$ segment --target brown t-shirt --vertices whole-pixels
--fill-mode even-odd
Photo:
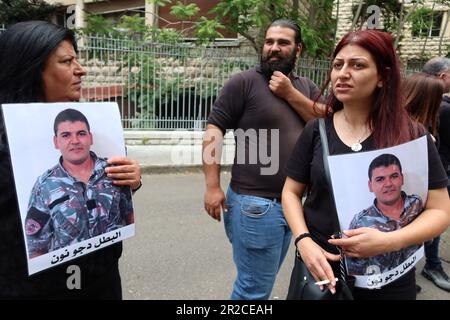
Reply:
[[[268,80],[258,68],[247,70],[232,77],[225,85],[216,101],[207,122],[218,127],[224,132],[229,129],[234,130],[236,145],[236,152],[232,169],[231,188],[237,193],[265,197],[280,197],[286,176],[284,170],[286,162],[295,145],[296,141],[304,126],[305,122],[284,99],[275,96],[269,88]],[[309,98],[314,99],[319,96],[320,91],[310,79],[292,75],[291,80],[295,88]]]

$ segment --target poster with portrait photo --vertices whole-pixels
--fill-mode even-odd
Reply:
[[[116,103],[34,103],[30,104],[6,104],[2,106],[21,218],[27,253],[29,275],[62,264],[135,235],[134,212],[130,188],[113,185],[110,178],[105,175],[106,158],[125,155],[123,131],[118,107]],[[54,123],[58,116],[57,136],[54,132]],[[87,164],[88,169],[93,166],[92,170],[86,171],[81,164]]]
[[[423,210],[427,199],[428,187],[428,166],[427,137],[423,137],[398,146],[366,152],[329,156],[330,173],[340,225],[342,230],[356,229],[362,227],[372,227],[384,232],[390,232],[405,226],[416,218]],[[371,288],[379,288],[397,279],[412,269],[417,262],[423,257],[423,246],[414,245],[403,249],[397,252],[392,252],[364,259],[346,257],[346,265],[348,274],[356,276],[356,287]]]

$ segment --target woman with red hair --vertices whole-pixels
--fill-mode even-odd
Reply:
[[[390,232],[383,232],[376,229],[367,227],[346,231],[344,239],[331,239],[331,235],[337,231],[334,223],[336,215],[332,197],[332,190],[325,177],[318,119],[308,122],[301,135],[286,167],[287,178],[282,195],[282,203],[285,216],[296,240],[295,243],[300,257],[316,281],[330,280],[328,287],[333,294],[336,286],[335,276],[338,272],[340,256],[335,246],[339,246],[347,256],[355,258],[365,258],[402,249],[428,240],[443,232],[450,223],[450,201],[446,190],[447,178],[432,140],[428,137],[429,181],[428,200],[424,210],[418,218],[403,228]],[[329,147],[329,154],[334,155],[373,150],[397,145],[417,138],[427,133],[423,127],[409,117],[405,109],[400,88],[400,74],[398,58],[393,45],[393,39],[390,34],[374,30],[361,30],[346,34],[338,44],[333,54],[332,68],[325,89],[331,82],[331,93],[328,98],[325,119],[325,126]],[[354,299],[416,299],[415,280],[414,269],[400,278],[378,290],[355,288]],[[292,298],[291,294],[297,275],[294,267],[288,298]],[[305,203],[300,202],[307,186],[308,193]],[[300,263],[296,258],[296,264]]]

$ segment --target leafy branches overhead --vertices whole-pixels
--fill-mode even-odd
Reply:
[[[101,15],[91,14],[86,17],[86,26],[82,31],[87,34],[95,34],[102,35],[119,36],[115,33],[117,32],[113,27],[113,23],[111,20],[107,19]]]
[[[419,8],[411,14],[410,19],[412,26],[412,32],[413,36],[423,37],[427,37],[430,32],[430,21],[432,25],[433,20],[433,16],[435,12],[430,8]]]
[[[179,1],[175,4],[165,0],[147,0],[162,6],[170,5],[170,12],[176,19],[191,22],[191,28],[195,28],[197,37],[200,41],[207,42],[222,36],[221,31],[225,28],[228,32],[238,34],[247,39],[258,54],[263,43],[266,28],[272,20],[283,18],[292,19],[300,24],[304,32],[303,40],[305,45],[304,53],[311,57],[326,57],[333,45],[333,38],[335,23],[331,16],[333,0],[313,0],[309,1],[293,0],[221,0],[209,13],[217,18],[198,17],[199,10],[197,4],[184,4]],[[309,10],[310,15],[301,13]],[[301,7],[307,2],[308,8]]]
[[[214,39],[223,37],[219,30],[225,27],[216,19],[209,19],[205,16],[201,16],[195,21],[193,21],[196,15],[199,15],[200,9],[197,4],[193,3],[188,4],[184,4],[179,1],[175,5],[171,5],[170,14],[177,18],[178,20],[191,22],[191,27],[188,27],[187,30],[182,30],[180,31],[182,35],[186,36],[185,32],[191,29],[195,29],[195,34],[198,40],[202,43],[214,41]]]
[[[223,35],[217,30],[223,29],[226,27],[223,25],[218,21],[214,19],[210,20],[203,16],[199,19],[197,27],[196,34],[199,39],[203,39],[209,42],[209,41],[213,41],[214,39],[223,37]]]
[[[87,32],[102,33],[107,33],[115,35],[122,30],[122,33],[138,35],[155,40],[159,40],[163,38],[179,40],[183,37],[190,37],[195,36],[200,43],[207,43],[221,37],[224,30],[232,34],[238,34],[246,39],[255,50],[259,54],[263,43],[266,29],[270,22],[276,19],[290,19],[295,21],[302,27],[302,38],[304,46],[302,55],[314,58],[323,58],[328,57],[333,47],[336,22],[332,17],[333,0],[222,0],[206,15],[201,15],[201,11],[197,4],[193,3],[186,4],[182,1],[158,0],[146,0],[161,7],[167,6],[173,19],[168,20],[158,17],[159,21],[164,23],[164,28],[147,28],[144,23],[144,18],[136,17],[122,18],[120,25],[113,30],[112,26],[106,21],[100,21],[98,17],[89,18]],[[180,27],[175,30],[174,26]]]
[[[118,24],[114,24],[114,22],[100,15],[91,14],[87,16],[86,22],[86,27],[81,31],[85,34],[90,34],[118,38],[132,38],[140,40],[150,37],[155,41],[166,43],[173,43],[179,41],[181,37],[179,33],[169,28],[156,28],[145,25],[145,18],[138,16],[140,15],[126,16],[128,15],[122,16]]]
[[[307,8],[301,8],[301,4],[306,1],[268,0],[222,0],[213,10],[226,24],[226,28],[241,35],[249,41],[258,53],[263,43],[266,28],[273,20],[282,18],[294,20],[302,27],[302,38],[304,45],[303,55],[311,57],[324,57],[328,56],[333,46],[333,39],[335,24],[331,14],[333,6],[333,0],[309,0]],[[302,15],[302,9],[308,13]]]
[[[336,30],[336,22],[331,13],[333,8],[333,0],[310,0],[309,15],[308,19],[300,19],[300,25],[302,29],[302,37],[305,48],[304,47],[303,56],[308,56],[314,58],[324,58],[330,55],[334,46],[334,37]]]
[[[0,24],[10,25],[18,22],[30,20],[48,20],[55,13],[60,10],[61,10],[61,6],[57,5],[51,5],[47,3],[43,0],[0,0]]]
[[[200,10],[200,8],[195,3],[187,4],[186,5],[178,1],[177,4],[172,6],[171,9],[170,13],[180,19],[190,19],[197,14]]]
[[[239,34],[246,38],[258,52],[263,43],[265,29],[270,22],[275,19],[289,16],[288,11],[287,1],[283,0],[230,0],[228,1],[222,1],[211,11],[214,13],[223,21],[227,21],[226,25],[228,30]]]

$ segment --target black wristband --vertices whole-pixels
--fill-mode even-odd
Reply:
[[[309,237],[311,238],[311,234],[309,233],[305,233],[301,234],[295,239],[294,244],[297,249],[297,246],[298,242],[304,238]]]
[[[140,180],[140,184],[139,185],[136,189],[132,189],[132,191],[133,193],[139,190],[142,186],[142,180]]]

